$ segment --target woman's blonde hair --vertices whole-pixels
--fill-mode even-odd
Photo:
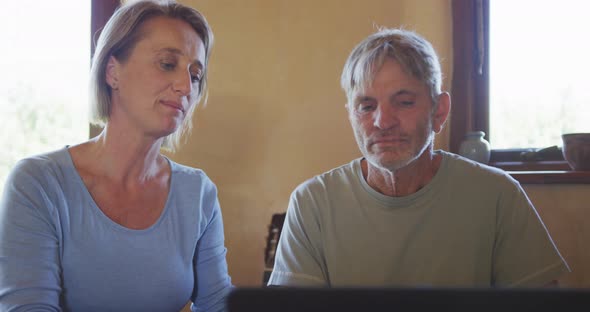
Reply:
[[[209,25],[205,18],[199,11],[171,0],[141,0],[139,1],[129,1],[118,8],[102,30],[97,42],[95,52],[93,56],[90,77],[90,119],[93,124],[103,126],[108,122],[111,110],[111,89],[106,80],[106,68],[110,57],[113,56],[123,63],[129,57],[134,46],[143,37],[140,29],[141,25],[151,18],[158,17],[167,17],[181,20],[187,22],[196,32],[204,44],[205,52],[205,60],[202,78],[199,83],[198,96],[193,101],[180,129],[164,138],[162,148],[173,152],[180,142],[180,138],[192,129],[192,116],[201,99],[206,103],[207,93],[207,73],[209,58],[213,41],[213,34]]]

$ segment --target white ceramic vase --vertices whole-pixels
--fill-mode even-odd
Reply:
[[[491,151],[489,142],[484,139],[485,133],[482,131],[476,131],[472,132],[468,132],[465,137],[460,146],[459,153],[462,156],[467,158],[484,164],[488,164],[490,159],[490,155]]]

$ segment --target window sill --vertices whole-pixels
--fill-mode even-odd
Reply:
[[[507,171],[511,176],[522,184],[590,184],[590,171]]]
[[[541,161],[537,162],[492,162],[490,165],[507,171],[511,176],[522,184],[590,184],[590,171],[572,171],[565,161]]]

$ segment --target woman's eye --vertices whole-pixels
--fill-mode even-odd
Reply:
[[[200,82],[202,78],[201,79],[201,75],[198,74],[194,75],[196,74],[191,74],[191,79],[192,83],[198,83]]]
[[[175,63],[167,62],[161,62],[160,65],[162,69],[169,71],[174,69],[176,65]]]
[[[403,101],[400,103],[404,106],[410,106],[414,104],[414,102],[412,101]]]

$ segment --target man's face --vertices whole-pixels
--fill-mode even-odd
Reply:
[[[433,124],[433,105],[428,88],[422,83],[410,75],[405,73],[397,61],[388,58],[376,74],[372,83],[361,93],[354,94],[351,103],[347,106],[350,120],[358,146],[370,165],[391,171],[395,171],[409,164],[421,155],[432,143],[434,134],[433,130],[440,131],[441,123]]]

